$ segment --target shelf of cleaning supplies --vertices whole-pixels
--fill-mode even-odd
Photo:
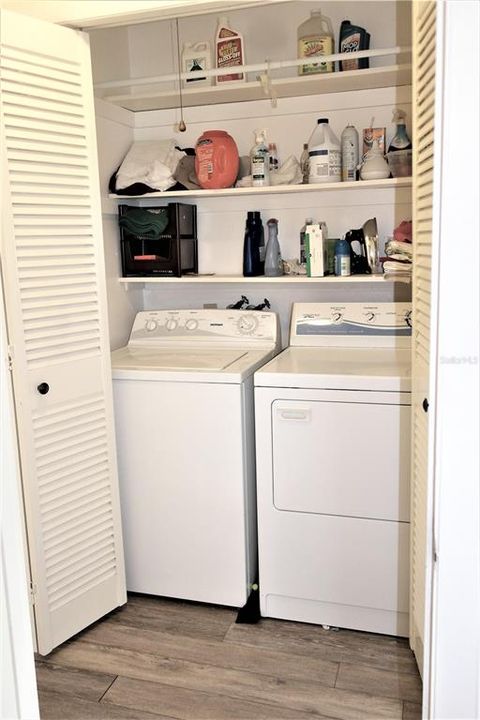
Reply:
[[[271,79],[267,86],[256,80],[228,86],[208,86],[182,89],[183,106],[187,107],[260,100],[332,93],[347,92],[355,90],[367,90],[385,87],[411,85],[411,64],[406,63],[374,68],[277,79]],[[99,95],[103,100],[132,111],[144,111],[177,108],[179,104],[179,90],[142,90],[125,80],[123,90],[135,87],[135,92],[109,93],[108,89]],[[95,87],[103,89],[100,84]]]
[[[230,284],[234,283],[241,284],[291,285],[295,284],[310,285],[325,283],[367,283],[392,282],[410,282],[410,278],[406,276],[387,276],[382,274],[345,276],[341,277],[337,276],[313,277],[286,275],[278,277],[267,277],[263,276],[253,277],[246,277],[239,275],[200,274],[196,276],[190,275],[185,275],[181,277],[125,277],[119,278],[119,282],[127,287],[132,284],[142,284],[146,286],[152,286],[166,284]]]
[[[352,190],[395,189],[411,187],[412,177],[402,177],[377,180],[358,181],[297,185],[282,185],[262,187],[228,188],[224,189],[204,190],[168,191],[151,193],[139,196],[129,196],[113,194],[108,195],[113,199],[120,199],[125,203],[134,200],[150,201],[157,198],[181,198],[230,197],[269,195],[300,193],[337,191]]]

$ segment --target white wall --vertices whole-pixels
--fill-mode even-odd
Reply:
[[[130,112],[109,105],[98,99],[95,104],[100,184],[102,200],[102,213],[109,328],[111,349],[115,349],[126,344],[135,314],[142,306],[142,294],[139,288],[126,289],[117,281],[121,275],[121,265],[118,229],[118,204],[108,198],[108,184],[110,176],[118,167],[133,141],[133,117]]]
[[[11,392],[11,381],[8,369],[5,319],[3,302],[0,302],[0,465],[1,474],[0,501],[0,659],[0,717],[5,720],[36,720],[39,716],[36,686],[27,578],[26,555],[24,550],[23,513],[20,490],[20,484]],[[0,298],[2,298],[2,284],[0,275]]]

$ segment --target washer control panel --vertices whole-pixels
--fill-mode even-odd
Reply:
[[[185,341],[203,342],[202,340],[228,343],[240,341],[244,344],[255,343],[264,345],[266,344],[279,344],[279,321],[276,312],[223,309],[194,309],[190,310],[164,310],[142,311],[137,314],[130,334],[129,345],[154,345],[173,340],[180,342]]]
[[[372,303],[358,302],[359,303],[297,303],[293,304],[290,334],[290,345],[307,346],[384,347],[409,347],[412,333],[412,312],[411,303],[401,302]]]

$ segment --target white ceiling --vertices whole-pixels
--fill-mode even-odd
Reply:
[[[187,15],[202,14],[206,12],[225,11],[242,7],[288,1],[289,0],[114,0],[66,0],[0,0],[0,8],[32,16],[52,22],[66,25],[76,28],[108,27],[145,22],[156,19],[165,19]]]

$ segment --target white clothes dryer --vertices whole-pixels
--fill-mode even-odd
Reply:
[[[293,305],[289,347],[255,373],[255,390],[259,548],[260,610],[264,616],[398,635],[408,635],[410,412],[410,303],[352,304],[305,303]]]
[[[128,345],[112,353],[113,381],[126,569],[127,588],[133,591],[239,607],[244,605],[257,572],[257,549],[255,484],[253,372],[279,351],[278,316],[272,312],[221,310],[142,311],[136,316]]]

